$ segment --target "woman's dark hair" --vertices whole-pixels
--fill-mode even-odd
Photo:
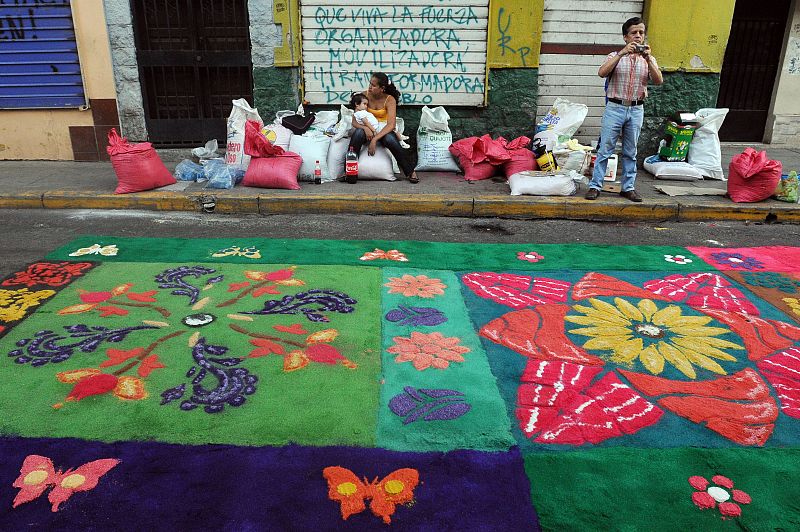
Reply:
[[[645,24],[644,20],[640,17],[634,17],[625,21],[622,27],[622,34],[623,36],[627,35],[628,31],[631,26],[641,24]]]
[[[385,93],[394,97],[398,104],[400,103],[400,93],[396,86],[391,82],[389,78],[385,73],[381,72],[373,72],[372,77],[376,79],[379,87],[383,88]]]
[[[348,105],[349,108],[355,110],[356,106],[360,104],[363,100],[368,100],[367,96],[362,93],[355,92],[352,93],[350,101]]]

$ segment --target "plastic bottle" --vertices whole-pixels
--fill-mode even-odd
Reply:
[[[314,174],[314,183],[317,184],[321,184],[322,173],[321,168],[320,161],[317,160],[315,163]]]
[[[346,179],[347,183],[354,184],[358,181],[358,157],[355,151],[353,146],[351,145],[348,149],[346,156],[346,162],[345,166],[346,174]]]

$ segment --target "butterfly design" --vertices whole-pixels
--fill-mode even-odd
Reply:
[[[74,252],[69,254],[69,256],[80,256],[92,254],[97,254],[105,256],[116,256],[119,250],[116,245],[112,244],[110,245],[102,246],[99,244],[93,244],[92,246],[81,248]]]
[[[379,259],[405,262],[409,261],[405,254],[395,249],[386,251],[376,248],[374,251],[366,253],[359,259],[363,261],[379,260]]]
[[[338,466],[330,466],[323,469],[323,476],[327,480],[329,490],[328,495],[331,500],[338,501],[341,505],[342,518],[346,520],[350,516],[361,512],[366,508],[365,501],[371,499],[370,508],[373,514],[381,518],[388,525],[397,505],[413,501],[413,491],[419,481],[419,474],[416,469],[406,468],[395,470],[379,481],[377,477],[371,482],[366,479],[360,480],[351,470]]]
[[[52,507],[52,512],[58,511],[60,505],[71,497],[75,492],[92,490],[98,483],[100,478],[120,462],[116,459],[102,459],[89,462],[73,470],[69,469],[64,472],[55,470],[53,463],[49,458],[38,455],[29,455],[24,459],[19,476],[14,482],[12,486],[20,489],[13,502],[13,507],[35,500],[45,492],[48,487],[52,487],[48,497]]]
[[[242,248],[238,246],[227,247],[212,254],[212,257],[219,258],[229,256],[242,256],[253,259],[257,259],[261,258],[260,251],[253,246]]]

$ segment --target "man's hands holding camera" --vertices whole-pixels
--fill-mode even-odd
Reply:
[[[642,55],[646,60],[650,54],[650,46],[646,44],[641,44],[633,42],[629,42],[620,52],[620,55],[634,54],[634,53]]]

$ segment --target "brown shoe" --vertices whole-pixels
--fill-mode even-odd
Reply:
[[[590,188],[585,195],[585,199],[590,200],[596,200],[599,196],[601,191],[595,188]]]
[[[631,191],[626,191],[620,192],[620,195],[625,198],[633,202],[642,202],[643,200],[641,196],[634,190],[629,190]]]

